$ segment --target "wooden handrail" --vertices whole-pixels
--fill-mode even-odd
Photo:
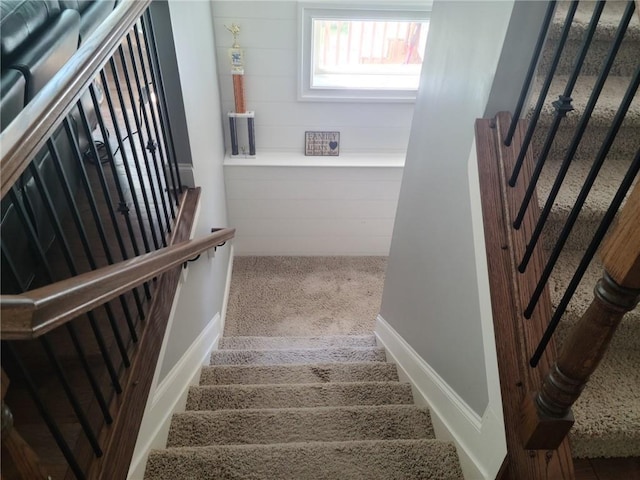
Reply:
[[[573,423],[569,410],[579,397],[589,378],[601,361],[620,322],[625,314],[636,306],[640,300],[640,182],[634,188],[619,215],[619,219],[604,242],[600,251],[604,269],[603,277],[599,280],[595,288],[595,298],[566,340],[556,362],[545,377],[540,391],[527,399],[523,407],[523,439],[527,448],[536,449],[551,449],[567,434]]]
[[[2,318],[0,336],[1,340],[20,340],[36,338],[78,316],[181,264],[205,251],[215,247],[233,238],[235,233],[234,228],[223,228],[202,238],[186,241],[168,247],[48,285],[19,295],[4,295],[0,297],[0,311]]]
[[[77,101],[102,67],[112,55],[127,32],[147,8],[152,0],[122,0],[112,13],[95,31],[64,66],[25,107],[0,135],[0,147],[2,151],[0,162],[0,170],[2,174],[0,180],[0,197],[4,197],[30,162],[33,157],[45,143],[65,116],[73,109]]]

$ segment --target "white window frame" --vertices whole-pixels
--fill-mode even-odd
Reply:
[[[418,89],[362,89],[313,87],[311,83],[313,66],[312,49],[313,19],[385,20],[389,21],[398,20],[429,21],[430,2],[395,2],[391,0],[384,3],[372,1],[365,3],[359,1],[338,3],[298,2],[298,100],[303,101],[391,102],[404,103],[415,102]]]

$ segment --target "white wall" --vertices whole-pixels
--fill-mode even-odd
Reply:
[[[232,84],[228,54],[234,38],[224,27],[235,23],[241,26],[239,41],[245,52],[245,86],[248,109],[255,111],[257,157],[253,159],[227,158],[225,172],[230,223],[237,228],[236,255],[388,255],[394,218],[413,109],[412,103],[307,102],[297,100],[298,36],[298,1],[214,1],[212,6],[216,39],[216,53],[223,112],[234,111]],[[304,133],[308,130],[340,131],[340,157],[304,157]],[[239,131],[239,144],[247,149],[246,135]],[[224,121],[225,141],[229,145],[228,124]]]
[[[224,27],[236,22],[241,28],[239,43],[245,52],[245,84],[247,108],[256,112],[256,141],[258,153],[268,151],[286,151],[303,153],[304,137],[305,130],[335,130],[341,132],[341,153],[357,152],[396,153],[405,151],[409,135],[413,105],[409,103],[378,103],[302,102],[297,100],[298,38],[297,1],[222,1],[213,1],[217,62],[220,81],[223,111],[234,111],[233,92],[227,48],[233,44],[233,37]],[[240,136],[240,146],[244,142]]]
[[[471,203],[468,167],[474,136],[474,121],[484,113],[514,2],[449,2],[436,0],[433,5],[431,25],[399,201],[381,309],[381,315],[476,413],[482,416],[489,402],[479,294],[471,210],[479,211],[480,205]]]
[[[388,255],[402,174],[403,158],[398,158],[384,167],[313,166],[235,166],[227,164],[225,171],[230,220],[237,229],[235,247],[237,255]]]
[[[220,101],[218,93],[216,63],[202,60],[215,58],[215,47],[210,3],[201,1],[171,1],[169,5],[177,60],[184,102],[195,184],[202,187],[201,205],[194,236],[199,237],[210,233],[210,228],[228,226],[227,219],[223,169],[224,151]],[[197,261],[190,264],[187,278],[182,287],[177,303],[159,379],[162,380],[211,320],[221,311],[226,282],[230,247],[228,245],[219,249],[213,261],[204,255]]]

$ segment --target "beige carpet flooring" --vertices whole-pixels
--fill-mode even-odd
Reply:
[[[379,311],[386,267],[386,257],[235,257],[226,321],[224,336],[305,336],[369,334],[374,330],[376,316]]]

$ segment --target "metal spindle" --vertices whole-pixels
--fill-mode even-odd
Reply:
[[[122,155],[122,164],[124,168],[135,211],[137,216],[145,252],[149,253],[151,249],[144,224],[142,213],[138,199],[137,190],[134,183],[128,156],[124,144],[125,137],[122,136],[115,107],[108,87],[105,87],[105,97],[111,118],[111,121],[118,145],[117,151]],[[116,90],[121,90],[115,63],[113,57],[109,62],[112,77],[116,85]],[[104,86],[108,85],[107,77],[104,70],[99,74]]]
[[[54,282],[53,272],[46,257],[44,250],[40,244],[37,234],[24,208],[20,202],[14,186],[10,189],[9,194],[10,198],[16,209],[18,217],[29,237],[31,246],[35,249],[39,260],[50,282]],[[87,316],[95,338],[108,371],[114,388],[117,393],[121,393],[122,389],[116,372],[109,354],[102,334],[96,322],[92,312],[88,312]]]
[[[142,139],[140,117],[136,108],[136,101],[134,97],[133,89],[131,84],[130,77],[124,53],[124,49],[120,45],[119,52],[121,61],[126,85],[136,128],[140,139],[141,151],[147,176],[146,176],[151,194],[151,198],[156,214],[156,220],[158,224],[160,236],[160,240],[162,246],[166,246],[166,239],[163,233],[163,228],[161,215],[159,207],[159,202],[156,195],[156,191],[147,154],[147,150],[143,144]],[[149,217],[150,228],[155,229],[153,217]],[[142,183],[143,177],[140,178]]]
[[[166,162],[163,145],[167,145],[163,138],[161,139],[156,112],[156,102],[150,102],[150,115],[155,135],[158,145],[158,152],[164,180],[164,184],[166,187],[167,194],[170,198],[169,185],[169,180],[165,166]],[[137,44],[137,49],[145,86],[152,85],[155,91],[156,84],[147,76],[147,69],[145,65],[145,60],[142,48],[141,38],[139,34],[137,26],[134,26],[134,32]],[[171,214],[171,218],[175,218],[175,208],[173,202],[171,202],[169,197],[168,205],[169,204]],[[168,221],[169,232],[171,227],[171,222]],[[148,68],[151,72],[151,63]],[[160,179],[160,172],[157,173]],[[149,55],[149,51],[147,47],[147,52]],[[164,201],[164,195],[162,197]]]
[[[91,269],[94,270],[98,268],[90,245],[85,227],[81,217],[79,209],[74,197],[71,193],[71,188],[67,177],[60,160],[60,156],[53,141],[50,138],[47,143],[59,179],[64,188],[63,189],[64,194],[71,211],[73,220],[79,235],[83,248]],[[109,303],[105,303],[105,308],[108,316],[114,317]],[[137,334],[134,327],[130,332],[133,341],[137,343]],[[123,309],[125,308],[126,300],[122,294],[119,298]]]
[[[71,469],[78,480],[83,480],[86,478],[76,459],[63,436],[58,426],[40,396],[36,386],[28,371],[19,356],[9,341],[2,347],[8,351],[21,375],[24,379],[28,390],[31,397],[34,402],[39,413],[43,419]]]
[[[595,106],[606,82],[629,23],[632,17],[635,6],[635,2],[630,2],[626,10],[609,51],[604,65],[598,77],[582,114],[577,128],[568,150],[564,158],[549,195],[546,201],[533,233],[529,241],[521,263],[518,268],[520,272],[524,272],[550,213],[575,154],[585,132]]]
[[[633,184],[634,180],[640,171],[640,149],[636,155],[613,199],[584,255],[565,292],[535,352],[530,361],[531,367],[536,367],[558,325],[560,320],[573,296],[588,267],[597,251],[600,244],[607,232],[626,195]]]
[[[159,243],[153,223],[153,219],[150,204],[150,198],[147,192],[144,180],[144,176],[141,168],[134,137],[138,131],[133,131],[127,114],[127,107],[124,99],[117,69],[114,59],[110,60],[112,75],[115,82],[117,95],[124,120],[127,133],[126,137],[119,139],[119,144],[124,144],[124,138],[128,138],[134,163],[140,186],[140,189],[145,206],[146,215],[155,249],[159,249]],[[140,213],[140,226],[143,233],[143,239],[145,239],[145,247],[149,249],[146,232],[145,224],[142,219],[142,215]],[[136,191],[133,185],[133,180],[131,179],[130,187],[132,191]],[[136,108],[135,103],[132,103],[132,109]],[[124,155],[123,146],[119,146]]]
[[[120,176],[117,170],[116,164],[111,147],[108,141],[108,134],[96,95],[94,86],[90,84],[89,89],[99,126],[104,142],[105,150],[107,154],[115,186],[119,201],[119,206],[118,210],[122,215],[125,220],[126,227],[134,252],[137,257],[140,253],[135,235],[129,214],[129,208],[122,188]],[[143,318],[144,314],[144,310],[142,304],[137,288],[133,288],[132,291],[138,312],[139,318]],[[133,337],[135,335],[135,328],[131,319],[130,315],[126,315],[126,319]],[[124,260],[128,259],[126,247],[122,252]],[[101,165],[101,159],[96,162]]]
[[[548,131],[542,150],[537,160],[534,170],[530,179],[518,213],[514,222],[514,228],[519,229],[521,225],[535,190],[539,178],[558,130],[562,121],[570,111],[575,110],[571,104],[572,100],[571,96],[589,48],[592,39],[597,27],[599,18],[606,2],[602,1],[596,4],[589,26],[585,34],[578,56],[575,61],[572,73],[565,87],[563,94],[559,96],[558,100],[552,103],[555,109],[554,119],[551,126]]]
[[[162,233],[171,231],[170,227],[171,222],[167,207],[165,196],[163,190],[162,178],[159,171],[156,154],[158,142],[154,142],[151,130],[147,108],[141,105],[140,109],[144,123],[148,141],[146,148],[150,154],[150,160],[155,176],[149,171],[149,179],[151,183],[157,181],[158,195],[161,202],[166,228]],[[145,84],[142,84],[138,68],[130,34],[127,34],[127,43],[139,99],[143,99],[143,89],[148,92],[148,85],[144,77]],[[159,218],[159,224],[162,230],[162,221]],[[149,95],[147,92],[147,101],[151,102]]]
[[[524,312],[525,318],[530,318],[537,303],[565,244],[592,187],[603,164],[637,90],[640,83],[640,67],[638,67],[628,88],[604,141],[581,189],[574,205],[570,213],[544,269],[527,307]]]
[[[79,273],[68,242],[64,234],[61,223],[55,211],[54,204],[48,191],[34,162],[30,163],[30,169],[40,195],[44,201],[45,207],[55,231],[56,236],[62,247],[62,251],[72,276],[76,276]],[[110,315],[110,310],[107,310],[109,322],[112,328],[117,345],[122,357],[124,364],[128,367],[130,363],[126,349],[113,315]],[[108,308],[108,304],[105,304],[105,308]]]
[[[96,437],[95,433],[91,427],[85,413],[82,408],[65,375],[62,367],[57,357],[54,352],[52,347],[45,335],[39,339],[55,371],[59,381],[62,386],[76,416],[96,456],[101,457],[103,453]]]
[[[112,418],[102,392],[88,363],[85,351],[78,337],[75,329],[69,321],[65,326],[69,334],[75,349],[78,354],[81,364],[86,374],[93,392],[96,397],[106,423],[111,424]],[[6,250],[4,243],[0,238],[0,249],[6,260],[10,271],[16,280],[16,284],[20,283],[18,280],[17,269],[13,260]],[[51,280],[50,276],[51,272],[47,272],[50,282]],[[25,290],[21,288],[22,294]]]
[[[578,1],[573,0],[563,26],[562,31],[552,62],[551,66],[540,92],[532,117],[530,121],[517,159],[510,179],[508,183],[511,187],[515,186],[520,171],[527,151],[529,147],[546,98],[562,54],[578,4]]]
[[[557,1],[554,0],[549,2],[547,8],[539,34],[536,43],[531,61],[528,68],[518,102],[512,117],[510,125],[504,141],[505,146],[510,146],[513,138],[518,121],[519,121],[523,106],[530,88],[531,84],[544,44],[550,24],[554,14]]]
[[[174,166],[176,184],[174,187],[176,206],[179,206],[179,196],[182,192],[182,186],[175,147],[175,143],[173,139],[171,124],[167,111],[167,103],[162,72],[157,62],[158,54],[155,33],[149,8],[142,17],[142,27],[147,39],[148,37],[147,45],[153,49],[153,58],[157,61],[152,63],[157,71],[155,85],[158,87],[156,92],[160,101],[160,119],[162,130],[165,138],[169,144],[167,151],[171,154],[171,166]],[[154,75],[154,69],[152,69],[152,75]]]

